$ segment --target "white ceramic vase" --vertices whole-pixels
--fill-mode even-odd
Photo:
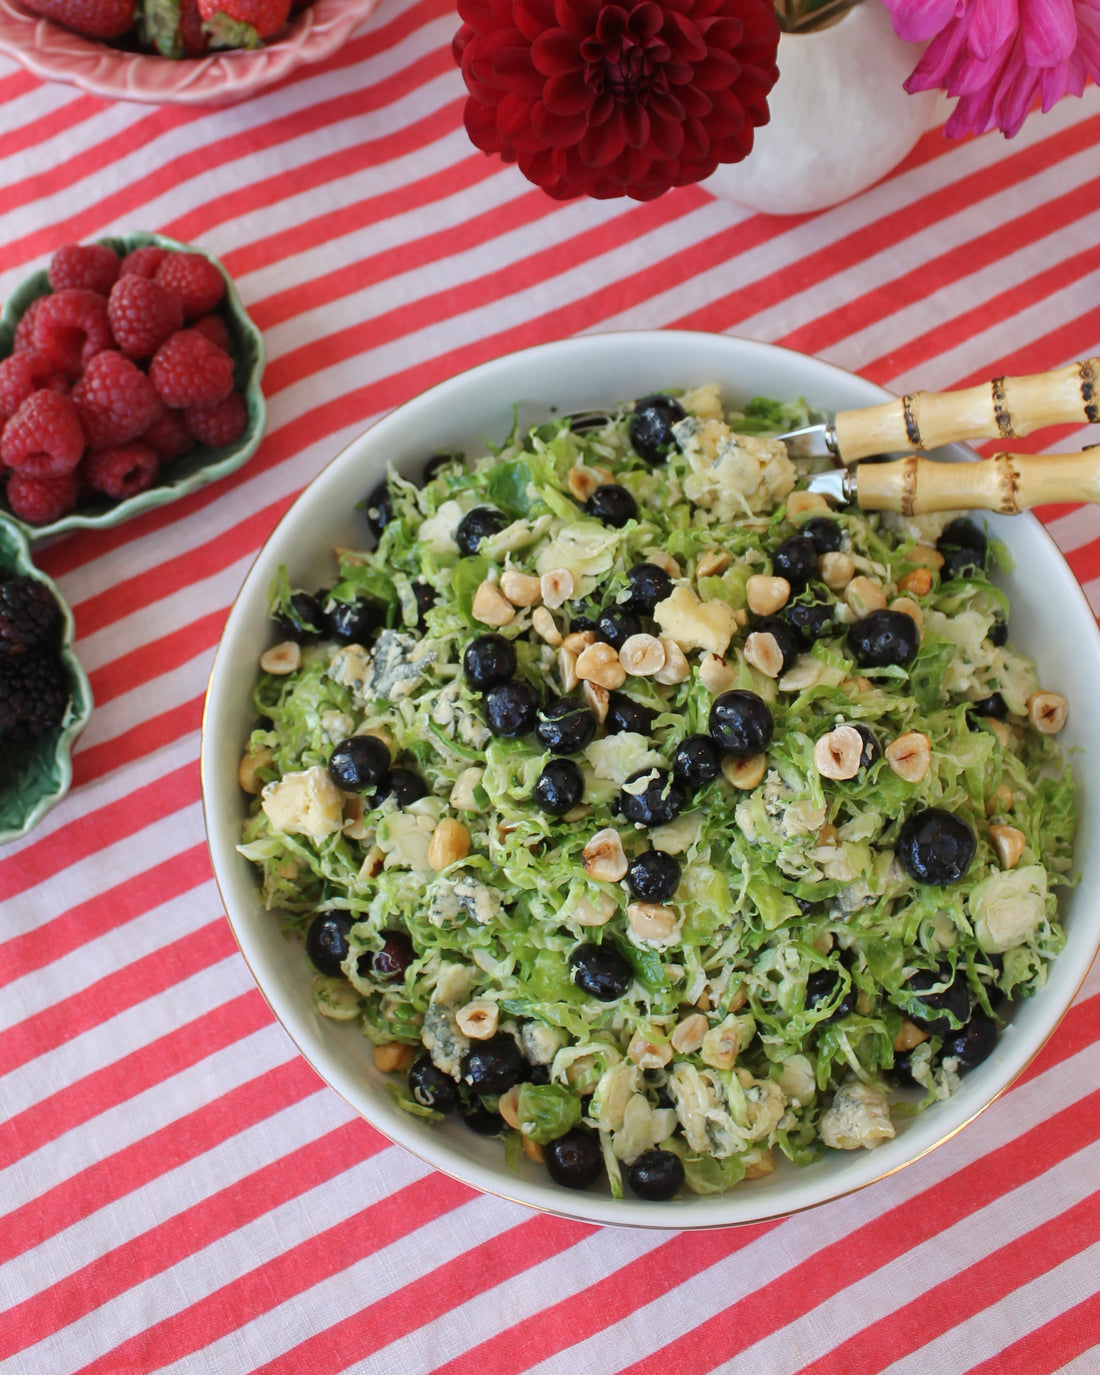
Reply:
[[[778,61],[780,77],[769,98],[770,122],[757,131],[753,151],[743,162],[721,166],[704,184],[716,195],[750,209],[774,214],[798,214],[823,209],[858,194],[887,174],[907,155],[929,124],[936,102],[936,92],[906,93],[902,84],[919,60],[924,45],[905,42],[896,36],[887,10],[880,0],[863,0],[830,27],[804,33],[784,33],[780,38]]]

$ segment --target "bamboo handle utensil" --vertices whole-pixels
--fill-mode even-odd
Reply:
[[[912,455],[894,461],[861,463],[850,468],[834,469],[810,478],[809,487],[840,504],[854,504],[865,510],[892,510],[910,516],[949,510],[980,509],[1012,515],[1045,503],[1100,503],[1100,447],[1077,454],[1035,456],[1002,452],[977,462],[947,463]]]
[[[845,464],[877,454],[933,449],[945,443],[975,439],[1022,437],[1043,426],[1059,423],[1100,423],[1100,358],[1090,358],[1047,373],[1018,377],[1002,377],[974,387],[939,393],[920,391],[872,407],[838,412],[831,420],[783,436],[792,458],[833,456]]]

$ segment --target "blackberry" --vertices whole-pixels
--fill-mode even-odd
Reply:
[[[17,575],[0,582],[0,646],[9,649],[24,649],[57,644],[61,622],[60,610],[51,592],[42,582],[24,575]]]
[[[62,662],[55,652],[38,648],[6,653],[0,659],[0,738],[18,742],[39,737],[62,724],[69,698],[69,687]]]

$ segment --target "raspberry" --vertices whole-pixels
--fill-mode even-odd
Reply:
[[[0,362],[0,415],[12,416],[25,399],[34,391],[48,384],[46,380],[54,374],[53,363],[43,355],[31,350],[10,355]]]
[[[139,435],[151,421],[158,409],[157,396],[149,379],[133,362],[115,351],[106,351],[93,358],[73,391],[72,396],[88,447],[98,448],[125,443]]]
[[[30,524],[41,525],[47,524],[64,516],[75,507],[80,491],[80,483],[77,470],[54,478],[36,478],[20,472],[13,472],[9,478],[6,491],[7,501],[16,517]]]
[[[13,352],[20,352],[33,349],[33,334],[34,322],[39,309],[45,297],[43,296],[32,301],[20,318],[13,338]]]
[[[195,330],[185,329],[175,333],[160,347],[149,365],[149,376],[159,396],[170,406],[180,408],[217,405],[233,388],[233,364],[230,358],[203,334]]]
[[[159,460],[153,449],[139,440],[126,444],[93,450],[87,455],[84,465],[85,476],[92,489],[114,498],[130,497],[150,487],[155,480],[159,470]]]
[[[37,579],[22,575],[15,575],[0,581],[0,650],[18,650],[56,643],[61,622],[60,610],[54,597],[46,585]]]
[[[84,448],[84,438],[74,402],[69,396],[47,389],[39,389],[31,394],[8,421],[0,441],[0,454],[5,464],[24,476],[40,478],[56,478],[71,472],[79,461]]]
[[[120,275],[128,275],[132,274],[151,279],[162,260],[168,256],[168,250],[153,244],[140,247],[132,251],[123,258],[120,269]]]
[[[78,377],[94,356],[113,345],[107,310],[107,299],[100,294],[81,288],[68,288],[44,298],[35,316],[32,339],[35,349],[47,355],[61,371],[72,377]]]
[[[7,655],[0,661],[0,739],[22,741],[39,737],[62,723],[70,695],[67,676],[57,651],[34,649]]]
[[[128,274],[119,278],[111,290],[107,306],[108,317],[115,340],[124,353],[132,358],[143,359],[150,357],[163,342],[182,325],[183,307],[179,297],[153,280],[134,274]]]
[[[185,318],[190,320],[206,314],[215,308],[224,294],[224,280],[218,268],[200,253],[174,252],[164,258],[156,269],[155,278],[161,285],[177,294],[183,302]]]
[[[156,416],[138,438],[153,449],[163,463],[181,456],[194,446],[194,441],[185,423],[184,412],[162,405]]]
[[[215,313],[208,313],[195,321],[190,327],[206,335],[211,341],[228,354],[232,353],[228,328],[223,318]]]
[[[105,296],[109,293],[119,273],[120,262],[118,256],[107,246],[96,244],[86,245],[71,244],[60,247],[53,255],[47,272],[50,286],[54,292],[69,288],[89,289]]]
[[[211,407],[192,407],[184,412],[188,431],[198,441],[212,448],[221,447],[235,442],[245,430],[248,423],[248,411],[243,397],[239,392],[233,391],[216,405]]]

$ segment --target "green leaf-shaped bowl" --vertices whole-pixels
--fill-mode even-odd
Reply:
[[[70,684],[70,701],[62,724],[33,741],[20,744],[0,742],[0,845],[26,835],[67,792],[72,779],[71,749],[90,718],[93,702],[87,675],[73,652],[74,625],[72,614],[53,581],[34,566],[27,538],[17,523],[0,515],[0,577],[25,574],[44,584],[56,598],[62,617],[61,656]]]
[[[266,407],[261,385],[266,356],[262,334],[249,317],[231,278],[217,259],[202,249],[148,231],[97,240],[122,256],[143,245],[158,245],[170,250],[200,253],[214,263],[226,281],[226,295],[219,309],[227,325],[236,364],[235,385],[244,395],[248,411],[248,425],[243,435],[234,444],[217,448],[200,445],[165,466],[156,484],[131,498],[116,500],[93,493],[82,499],[72,512],[53,522],[34,527],[13,516],[0,494],[0,513],[20,526],[31,541],[77,528],[107,528],[180,498],[240,468],[255,452],[262,438],[266,423]],[[12,353],[15,330],[22,315],[35,299],[49,293],[47,272],[43,269],[27,278],[8,298],[0,315],[0,359]]]

